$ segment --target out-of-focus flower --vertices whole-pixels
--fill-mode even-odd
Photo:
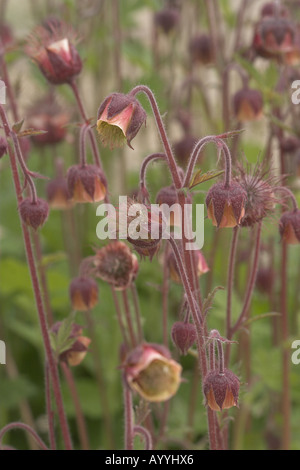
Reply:
[[[264,16],[256,26],[253,41],[253,47],[257,55],[267,58],[283,58],[285,54],[294,50],[295,46],[295,42],[296,32],[294,24],[290,19],[284,17],[274,16]]]
[[[161,30],[164,34],[168,34],[176,28],[178,24],[180,19],[180,15],[178,10],[175,8],[168,7],[166,8],[156,12],[154,15],[154,23],[157,28]]]
[[[80,276],[72,280],[69,287],[69,293],[73,309],[79,311],[87,311],[91,309],[97,305],[98,301],[98,296],[99,290],[97,282],[92,278],[84,276]]]
[[[71,202],[66,179],[62,177],[57,177],[49,182],[46,188],[47,198],[49,205],[51,209],[65,210],[70,208],[72,206],[72,202]]]
[[[96,202],[104,200],[107,192],[107,184],[105,176],[101,168],[95,165],[87,164],[75,165],[69,168],[67,174],[67,182],[69,194],[73,202],[80,203],[85,203]]]
[[[123,365],[126,380],[129,387],[138,393],[141,397],[150,402],[162,402],[170,399],[175,395],[181,382],[181,373],[182,369],[181,365],[176,362],[172,359],[169,351],[163,346],[151,343],[143,343],[128,354]]]
[[[245,205],[247,197],[246,191],[236,182],[231,182],[229,187],[225,187],[225,183],[221,182],[213,185],[208,192],[206,199],[206,203],[208,212],[208,216],[212,221],[213,225],[221,228],[224,227],[234,227],[240,224],[245,212]]]
[[[294,209],[296,210],[286,211],[281,217],[279,223],[279,231],[282,239],[288,244],[292,244],[292,245],[300,243],[300,209]]]
[[[28,120],[27,118],[28,127],[37,130],[42,130],[46,133],[31,136],[33,142],[39,145],[56,144],[60,142],[65,138],[67,131],[66,126],[69,122],[70,117],[68,113],[60,107],[51,94],[45,97],[37,101],[28,111]]]
[[[26,47],[26,52],[37,64],[43,74],[50,83],[57,85],[71,82],[80,72],[82,68],[82,62],[78,52],[74,45],[75,39],[75,35],[73,30],[58,19],[51,18],[35,28],[28,39]]]
[[[211,38],[208,34],[199,34],[191,39],[189,46],[189,50],[191,58],[192,63],[199,63],[205,65],[215,62],[215,55],[213,45]]]
[[[186,165],[191,154],[193,149],[194,149],[195,145],[199,139],[188,133],[181,139],[174,143],[174,151],[176,159],[180,165],[184,167]],[[199,157],[198,161],[200,161],[203,154]]]
[[[104,145],[113,148],[122,146],[127,141],[128,146],[132,149],[131,140],[135,137],[143,123],[146,121],[146,113],[136,98],[132,96],[120,93],[113,93],[107,97],[99,107],[97,121],[97,128],[100,139]]]
[[[257,120],[261,118],[263,114],[263,98],[261,92],[258,90],[252,89],[245,87],[234,94],[233,99],[233,107],[234,113],[237,119],[243,121],[250,121]]]
[[[129,247],[124,243],[120,241],[114,241],[96,251],[93,261],[95,268],[94,272],[96,276],[112,285],[117,290],[124,290],[130,285],[137,275],[138,269],[138,263],[135,255],[131,251]]]

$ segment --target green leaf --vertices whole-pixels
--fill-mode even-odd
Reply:
[[[19,133],[22,127],[24,122],[24,117],[23,119],[12,125],[12,129],[16,134],[20,134]]]
[[[189,189],[191,189],[200,184],[207,181],[217,177],[224,173],[224,170],[211,170],[207,172],[202,174],[202,170],[200,169],[193,177],[192,181],[190,184]]]
[[[64,352],[72,347],[76,340],[76,338],[70,338],[71,333],[72,331],[72,327],[74,319],[74,315],[73,313],[66,318],[66,319],[62,321],[59,329],[57,333],[51,332],[50,337],[51,345],[53,349],[56,356],[57,357]]]

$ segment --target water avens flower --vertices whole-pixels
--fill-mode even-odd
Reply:
[[[135,137],[143,123],[146,121],[146,113],[136,98],[132,96],[120,93],[113,93],[107,97],[99,107],[97,121],[97,128],[100,139],[104,146],[108,146],[112,149],[113,148],[122,146],[127,141],[128,146],[132,149],[131,140]]]
[[[162,402],[168,400],[175,395],[181,382],[181,374],[182,366],[172,359],[169,350],[163,346],[151,343],[143,343],[130,352],[126,358],[123,366],[127,383],[131,389],[137,392],[145,400],[151,402]]]

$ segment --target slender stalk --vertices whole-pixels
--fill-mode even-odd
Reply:
[[[124,405],[124,409],[125,439],[125,450],[133,450],[134,432],[133,418],[132,397],[132,393],[130,389],[127,385],[124,376],[123,378],[123,387]]]
[[[281,297],[280,295],[281,303],[281,315],[282,347],[283,348],[282,355],[282,405],[283,421],[282,444],[282,450],[290,450],[291,436],[291,408],[290,385],[289,373],[290,369],[290,352],[286,345],[289,337],[288,307],[287,304],[287,277],[288,255],[287,245],[283,240],[282,245],[281,270]]]
[[[83,103],[81,99],[77,85],[75,81],[71,81],[70,86],[73,92],[79,111],[82,118],[86,124],[89,124],[89,120],[86,113]],[[97,165],[102,169],[102,165],[100,155],[95,136],[91,128],[89,128],[88,130],[89,138],[90,136],[91,146],[95,163]]]
[[[101,407],[105,424],[106,436],[108,445],[110,449],[114,449],[114,439],[112,418],[110,413],[110,409],[105,384],[105,379],[103,373],[103,368],[101,358],[101,353],[98,346],[98,342],[97,337],[95,331],[95,327],[94,320],[92,316],[90,311],[87,311],[86,314],[88,333],[91,338],[91,342],[92,346],[91,351],[93,356],[95,368],[95,373],[99,392],[100,400]]]
[[[54,419],[54,413],[52,408],[51,389],[51,381],[49,372],[49,368],[47,362],[45,362],[45,383],[46,401],[46,405],[48,422],[49,438],[50,446],[51,450],[56,450],[56,440],[55,436]]]
[[[140,309],[139,300],[137,289],[135,282],[133,282],[130,287],[132,295],[134,308],[135,313],[135,317],[137,328],[137,342],[140,343],[143,341],[143,332],[141,318],[141,313]]]
[[[168,328],[168,307],[169,285],[169,276],[168,259],[169,253],[168,246],[167,244],[164,251],[163,266],[163,273],[162,296],[162,323],[163,339],[163,343],[167,348],[168,344],[168,339],[169,335]]]
[[[129,94],[130,95],[134,96],[140,93],[144,93],[147,97],[151,105],[152,109],[158,129],[166,154],[166,156],[173,180],[174,184],[177,189],[180,189],[181,185],[181,181],[180,176],[174,156],[171,147],[165,128],[155,97],[151,89],[144,85],[138,85],[131,90]]]
[[[131,346],[133,349],[137,344],[137,342],[132,321],[131,311],[128,297],[127,290],[123,290],[122,292],[122,296],[125,314],[130,340]]]
[[[45,350],[51,376],[53,389],[62,432],[66,449],[71,450],[72,448],[72,444],[67,421],[65,415],[58,374],[57,367],[51,346],[45,312],[43,304],[41,291],[36,267],[28,229],[26,225],[21,220],[21,224],[25,248],[36,304]],[[8,148],[14,183],[16,193],[18,202],[22,201],[22,194],[20,181],[17,167],[15,154],[10,145]],[[0,114],[7,139],[11,136],[12,132],[8,122],[4,109],[0,104]]]
[[[203,344],[204,331],[203,328],[203,319],[200,311],[195,301],[181,257],[180,252],[174,239],[170,236],[170,243],[172,247],[182,282],[183,283],[189,305],[197,333],[197,345],[199,365],[202,377],[205,377],[207,373],[207,360],[205,348]],[[218,447],[215,414],[208,406],[207,410],[208,426],[208,431],[210,444],[210,448],[215,451]]]
[[[153,448],[152,439],[151,435],[147,429],[142,426],[138,425],[135,425],[133,429],[134,433],[134,434],[138,434],[142,436],[144,440],[145,444],[145,450],[152,450]]]
[[[71,393],[73,402],[75,407],[77,427],[82,450],[89,450],[90,448],[88,435],[86,425],[85,418],[83,414],[81,405],[73,375],[70,369],[66,363],[62,362],[61,365],[63,371]]]
[[[249,308],[255,284],[258,267],[260,246],[261,236],[262,222],[259,222],[257,227],[255,247],[253,263],[252,267],[252,271],[248,283],[244,303],[241,313],[236,322],[230,329],[230,331],[227,337],[228,339],[232,338],[233,334],[239,329],[244,320]]]
[[[230,335],[232,318],[232,296],[234,277],[234,271],[236,255],[236,251],[238,242],[239,227],[237,226],[233,228],[231,247],[229,258],[229,262],[227,280],[227,296],[226,319],[226,335],[227,339]],[[226,357],[225,362],[228,367],[229,362],[229,358],[230,344],[228,342],[226,350]]]
[[[114,287],[111,287],[111,291],[116,311],[117,317],[124,345],[128,348],[129,346],[129,340],[126,329],[125,324],[123,320],[122,314],[119,301],[115,290]]]

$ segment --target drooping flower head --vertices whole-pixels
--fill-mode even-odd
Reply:
[[[238,406],[238,400],[240,383],[238,378],[232,371],[225,369],[221,374],[218,370],[213,370],[209,372],[206,376],[204,380],[203,387],[203,392],[205,396],[206,400],[206,405],[210,407],[212,410],[219,411],[230,408],[234,406]]]
[[[181,374],[182,366],[173,360],[168,349],[161,345],[150,343],[143,343],[130,352],[125,359],[123,366],[126,380],[129,387],[138,393],[141,397],[150,402],[162,402],[168,400],[175,395],[181,382]]]
[[[262,94],[259,90],[251,89],[246,87],[236,92],[233,98],[233,107],[234,113],[237,118],[242,121],[251,121],[260,119],[262,117],[263,107],[263,99]]]
[[[107,182],[104,173],[100,167],[90,164],[80,164],[78,165],[74,165],[68,169],[67,176],[67,180],[69,195],[73,202],[80,203],[98,202],[104,200],[107,192]]]
[[[78,52],[74,46],[75,38],[75,33],[68,25],[55,18],[50,18],[41,25],[37,26],[28,39],[26,49],[27,54],[36,62],[43,74],[50,83],[57,85],[71,82],[80,72],[82,68],[82,62]]]
[[[132,149],[131,140],[135,137],[143,123],[146,121],[146,113],[137,99],[133,96],[127,94],[117,93],[113,93],[107,97],[99,107],[97,119],[97,128],[100,139],[104,146],[108,146],[112,149],[113,148],[122,146],[127,141],[128,146]]]
[[[300,243],[300,209],[293,209],[295,210],[286,211],[281,217],[279,223],[279,231],[282,239],[288,244],[295,245]]]
[[[93,308],[98,302],[98,291],[99,293],[98,285],[94,279],[86,276],[80,276],[73,279],[70,284],[69,289],[69,293],[73,309],[79,311],[87,311]]]
[[[207,193],[206,199],[206,203],[208,211],[208,216],[212,221],[213,225],[221,228],[224,227],[234,227],[240,223],[245,213],[246,192],[239,183],[232,181],[228,187],[222,182],[214,184]]]

